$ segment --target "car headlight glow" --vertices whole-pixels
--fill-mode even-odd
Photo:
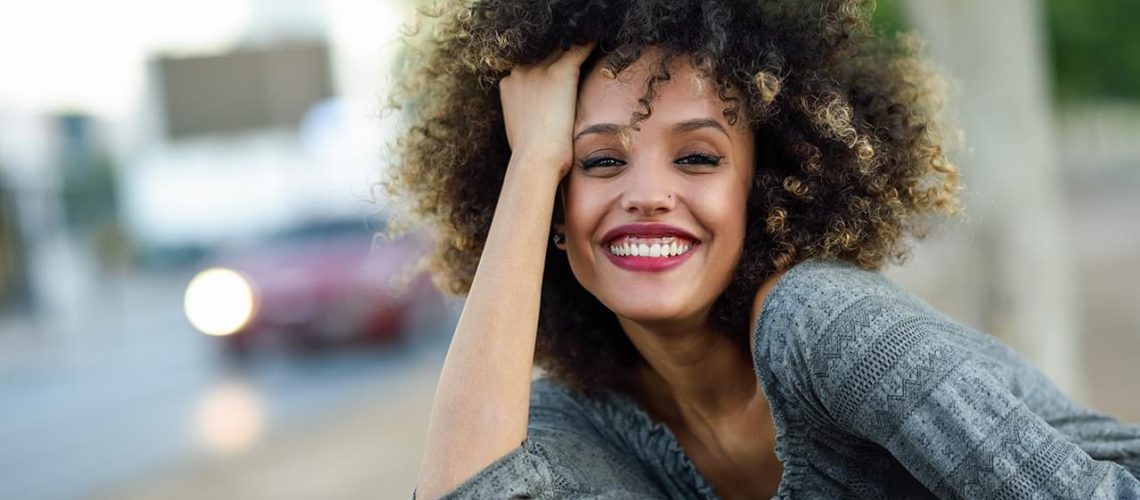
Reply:
[[[234,270],[222,268],[212,268],[201,271],[188,284],[184,298],[184,310],[189,321],[198,330],[208,335],[221,336],[233,334],[246,326],[253,317],[256,305],[253,286],[244,276]]]

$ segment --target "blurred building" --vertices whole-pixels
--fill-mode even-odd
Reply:
[[[27,281],[25,248],[14,198],[14,190],[3,174],[4,169],[0,168],[0,311],[21,307],[26,307],[29,296]]]
[[[290,206],[298,197],[289,192],[297,171],[311,170],[323,175],[336,166],[320,165],[302,147],[299,130],[308,112],[333,97],[329,47],[321,40],[291,42],[202,55],[159,55],[150,62],[145,122],[153,124],[145,141],[129,155],[130,166],[122,177],[128,205],[125,222],[144,248],[158,252],[183,251],[213,246],[228,240],[274,229],[304,210]]]
[[[110,247],[91,246],[91,241],[105,226],[117,224],[113,166],[102,143],[100,122],[87,114],[66,112],[45,114],[15,113],[0,114],[0,230],[0,270],[0,305],[49,316],[71,308],[88,284],[111,265]]]
[[[100,283],[139,265],[186,265],[219,245],[272,232],[299,221],[335,217],[371,218],[378,209],[373,196],[387,129],[380,123],[380,98],[398,47],[396,28],[406,19],[408,4],[391,2],[243,0],[132,6],[143,23],[122,23],[117,8],[92,6],[69,11],[68,18],[83,19],[82,23],[60,22],[59,7],[52,2],[21,7],[0,24],[13,39],[0,52],[7,78],[0,85],[0,312],[18,306],[48,330],[69,329],[54,319],[72,317],[72,327],[81,323],[83,305],[99,297]]]

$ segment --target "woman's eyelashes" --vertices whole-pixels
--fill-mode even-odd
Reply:
[[[722,160],[721,156],[700,153],[702,154],[691,154],[676,160],[676,163],[686,165],[701,165],[718,166]]]
[[[615,167],[625,165],[625,162],[611,157],[596,157],[586,159],[581,162],[582,168],[589,170],[600,167]]]
[[[723,158],[722,156],[702,153],[696,153],[683,156],[674,160],[675,164],[688,166],[718,166]],[[583,169],[590,170],[595,168],[618,167],[626,165],[625,161],[620,159],[608,156],[601,156],[582,160],[581,165]]]

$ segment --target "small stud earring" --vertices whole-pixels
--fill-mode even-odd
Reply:
[[[555,245],[559,245],[564,243],[565,241],[565,235],[562,233],[556,233],[552,236],[552,240]]]

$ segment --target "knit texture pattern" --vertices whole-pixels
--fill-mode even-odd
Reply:
[[[954,322],[878,274],[836,261],[808,261],[791,268],[770,291],[755,327],[753,358],[756,375],[770,404],[777,433],[776,454],[785,467],[776,498],[835,498],[1140,499],[1140,428],[1078,406],[1011,349],[989,336]],[[626,499],[657,498],[718,498],[665,425],[654,421],[632,400],[617,392],[595,400],[547,379],[533,381],[528,436],[524,443],[458,487],[444,498]]]

